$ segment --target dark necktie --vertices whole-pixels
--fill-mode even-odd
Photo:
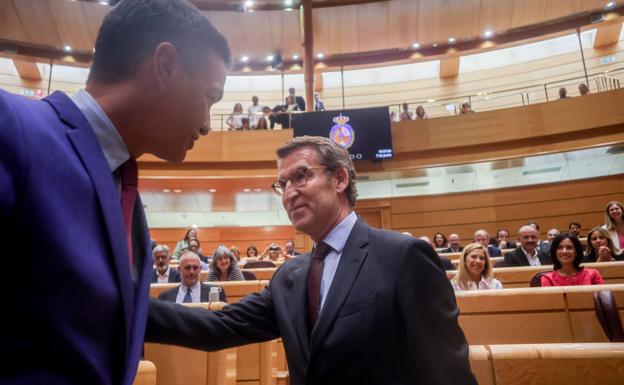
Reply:
[[[189,286],[183,300],[183,303],[192,303],[191,289]]]
[[[320,291],[323,268],[323,261],[331,249],[331,247],[322,241],[316,247],[312,255],[308,278],[308,302],[309,322],[310,330],[312,330],[318,318],[320,307]]]
[[[127,245],[131,271],[133,266],[132,239],[132,235],[131,231],[133,211],[137,195],[138,175],[138,171],[136,162],[133,158],[129,158],[122,166],[122,180],[121,203],[123,212],[125,232],[127,237]]]

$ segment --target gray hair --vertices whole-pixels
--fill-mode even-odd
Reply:
[[[166,245],[157,245],[152,251],[152,256],[155,256],[156,254],[161,252],[164,251],[169,255],[169,247]]]
[[[347,172],[349,180],[348,186],[345,190],[345,194],[348,199],[350,206],[354,207],[358,195],[356,186],[357,176],[351,157],[347,150],[328,138],[315,136],[300,136],[292,139],[276,150],[278,159],[282,159],[294,151],[302,148],[309,147],[314,148],[319,158],[319,163],[332,172],[340,168],[344,168]]]
[[[213,255],[213,261],[217,259],[217,257],[224,255],[229,256],[230,260],[235,259],[234,255],[231,251],[230,249],[223,245],[219,245],[216,249]]]
[[[201,261],[197,253],[194,252],[189,250],[185,250],[181,255],[180,257],[179,264],[182,265],[185,261],[193,259],[201,262]]]

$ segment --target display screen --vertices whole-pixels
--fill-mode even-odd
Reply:
[[[328,111],[310,112],[293,115],[294,136],[300,136],[307,135],[328,137],[349,150],[352,160],[376,160],[387,159],[393,157],[389,113],[388,107],[369,108]]]

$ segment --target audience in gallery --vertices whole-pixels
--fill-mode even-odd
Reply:
[[[605,223],[603,227],[609,234],[618,252],[624,248],[624,220],[623,222],[624,205],[618,201],[610,201],[605,207]]]
[[[584,96],[590,94],[588,86],[584,83],[580,83],[582,84],[579,84],[578,88],[580,96]]]
[[[475,111],[471,108],[471,104],[468,102],[463,102],[460,107],[460,114],[468,114],[475,113]]]
[[[246,251],[246,257],[249,258],[257,258],[258,256],[258,251],[255,245],[251,244],[253,245],[249,245]]]
[[[209,270],[210,259],[202,254],[200,250],[200,243],[198,239],[196,238],[191,238],[188,242],[188,246],[187,250],[188,250],[194,253],[200,258],[200,262],[201,270],[205,271]]]
[[[227,302],[225,291],[220,287],[204,284],[199,281],[200,273],[200,260],[198,255],[191,251],[187,250],[181,254],[179,269],[181,279],[181,285],[160,293],[158,299],[166,301],[180,303],[192,303],[209,302],[209,292],[214,286],[219,292],[219,301],[223,302]]]
[[[503,289],[502,283],[493,277],[493,270],[490,258],[486,247],[480,243],[472,243],[465,246],[462,252],[459,263],[457,275],[450,281],[455,291],[470,290],[497,289]]]
[[[497,247],[502,250],[503,249],[517,248],[517,244],[509,239],[509,234],[508,230],[504,229],[499,229],[497,232],[496,243]]]
[[[443,233],[439,232],[437,232],[434,236],[433,240],[433,244],[435,249],[445,249],[449,247],[447,239]]]
[[[290,87],[288,91],[289,93],[285,100],[285,105],[289,106],[292,102],[288,99],[292,97],[294,101],[297,105],[297,111],[306,111],[306,105],[305,100],[302,96],[298,96],[297,97],[295,88],[291,87]]]
[[[429,119],[422,105],[417,105],[415,113],[409,109],[408,103],[402,103],[402,111],[397,119],[396,113],[392,112],[390,114],[391,121],[406,120],[410,120]]]
[[[231,251],[231,250],[224,246],[218,246],[213,255],[207,279],[209,281],[243,281],[244,279],[243,275],[239,267],[238,262]]]
[[[580,223],[576,222],[571,222],[568,227],[568,234],[572,236],[580,237],[582,235],[580,234],[581,228],[582,228]]]
[[[583,252],[581,243],[577,237],[573,237],[566,233],[562,233],[554,239],[549,253],[553,263],[553,271],[546,273],[541,276],[541,286],[560,286],[604,284],[604,280],[598,270],[579,266],[583,259]]]
[[[403,103],[402,106],[402,111],[401,111],[399,119],[402,121],[405,120],[414,120],[412,111],[409,110],[409,106],[408,103]]]
[[[473,239],[475,243],[480,243],[486,247],[487,247],[489,256],[492,257],[496,257],[501,255],[500,249],[494,245],[490,245],[490,240],[489,233],[484,229],[478,229],[474,234],[474,239]]]
[[[173,259],[178,260],[183,250],[188,249],[188,243],[189,239],[194,238],[198,238],[198,234],[197,229],[193,228],[189,228],[186,233],[183,239],[177,242],[174,249],[172,256]]]
[[[249,120],[249,124],[252,129],[257,129],[258,123],[261,118],[263,118],[263,112],[264,106],[260,105],[258,96],[253,95],[252,98],[252,105],[248,107]]]
[[[315,92],[314,95],[314,111],[325,111],[325,107],[323,102],[324,101],[320,100],[320,94],[317,92]]]
[[[272,243],[264,250],[259,260],[264,261],[278,262],[282,262],[289,259],[283,252],[281,247],[277,243]]]
[[[556,228],[552,228],[548,230],[547,235],[547,242],[550,244],[552,244],[552,242],[556,236],[560,235],[560,230],[559,230]],[[571,234],[573,236],[578,236],[578,234],[573,235]],[[580,229],[580,224],[579,227]]]
[[[537,244],[539,239],[539,234],[535,227],[531,225],[524,225],[518,230],[520,245],[520,247],[505,255],[503,261],[497,263],[496,267],[502,266],[506,267],[515,266],[537,266],[550,264],[552,263],[548,254],[544,252],[540,252],[537,248]]]
[[[228,126],[228,130],[243,130],[243,118],[247,118],[247,115],[243,113],[243,108],[241,103],[236,103],[231,114],[229,116],[226,121],[226,123]]]
[[[170,262],[169,247],[165,245],[157,245],[152,251],[155,267],[152,276],[151,283],[169,283],[180,282],[180,276],[177,270],[169,265]]]
[[[460,252],[464,249],[463,248],[460,243],[460,238],[458,234],[454,233],[453,233],[449,235],[448,240],[449,247],[441,252],[445,253],[453,253]]]
[[[589,232],[587,238],[587,249],[584,255],[583,262],[597,262],[624,261],[624,250],[622,250],[618,253],[608,232],[603,227],[594,227]]]
[[[567,98],[567,89],[565,87],[561,87],[558,92],[559,93],[559,97],[560,99],[564,99]]]
[[[240,249],[235,245],[234,245],[230,247],[230,250],[237,261],[240,261]]]

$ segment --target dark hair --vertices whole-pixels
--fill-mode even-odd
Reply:
[[[255,250],[256,254],[255,254],[257,258],[258,254],[258,250],[255,245],[251,244],[253,245],[249,245],[246,251],[246,256],[249,257],[249,250]]]
[[[438,232],[434,235],[433,240],[434,247],[443,247],[448,244],[447,238],[446,237],[443,233],[439,232]],[[443,242],[442,246],[438,246],[436,242],[436,237],[439,235],[441,235],[443,240]]]
[[[106,83],[116,83],[130,78],[143,60],[153,53],[156,47],[163,42],[169,42],[175,46],[181,57],[187,70],[191,72],[204,61],[199,59],[208,52],[220,55],[228,66],[231,56],[227,40],[195,6],[184,0],[123,0],[110,11],[103,20],[96,40],[92,66],[87,81],[98,81]]]
[[[198,249],[202,247],[201,246],[200,242],[198,238],[190,238],[187,242],[190,248],[190,242],[193,241],[197,242],[198,248]]]
[[[572,226],[576,226],[580,228],[579,229],[581,228],[581,224],[577,222],[571,222],[568,227],[569,230]]]
[[[351,158],[347,150],[330,139],[329,138],[312,136],[300,136],[292,139],[276,150],[278,159],[284,158],[292,152],[305,147],[310,147],[315,149],[321,165],[325,166],[328,171],[332,172],[339,168],[344,168],[348,174],[349,180],[348,186],[345,190],[345,194],[348,199],[350,206],[354,208],[357,197],[357,189],[356,185],[357,175]]]
[[[197,234],[197,229],[195,228],[189,228],[185,234],[184,239],[188,243],[189,238],[189,234],[191,231],[195,231]]]
[[[210,264],[210,269],[221,274],[217,261],[218,257],[223,256],[227,257],[229,259],[230,263],[228,267],[227,274],[229,276],[233,268],[233,265],[237,262],[231,250],[223,245],[219,245],[214,252],[212,260]]]
[[[502,228],[502,229],[497,230],[496,236],[498,239],[500,232],[502,232],[503,231],[507,233],[508,237],[510,235],[509,231],[506,229]]]
[[[577,271],[581,269],[580,266],[584,255],[582,245],[578,238],[570,235],[567,233],[562,233],[553,239],[550,251],[550,256],[552,260],[554,266],[554,270],[558,270],[562,267],[561,263],[557,260],[557,250],[560,244],[563,240],[568,239],[572,242],[575,250],[575,257],[573,262],[573,266]]]

